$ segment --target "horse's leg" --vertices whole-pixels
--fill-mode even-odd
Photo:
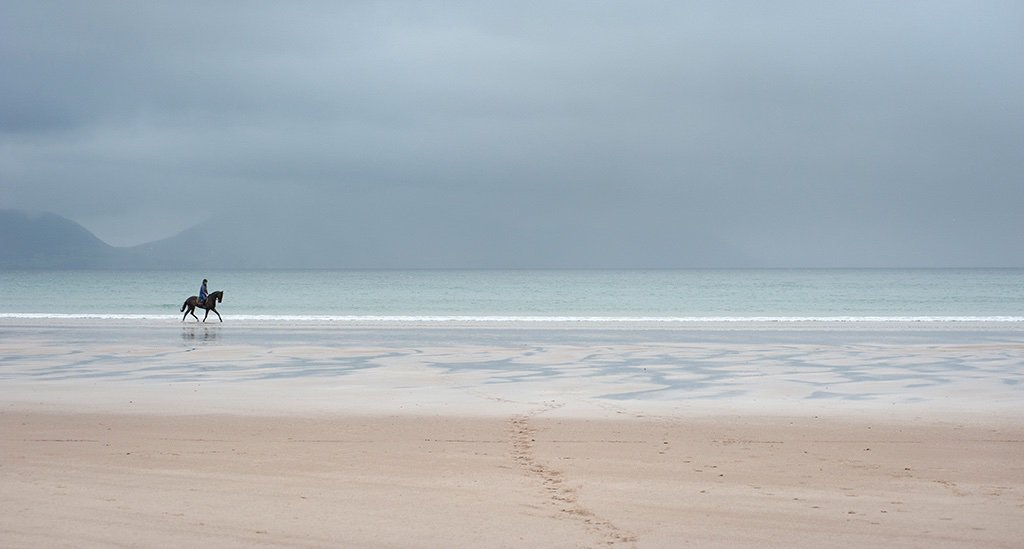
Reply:
[[[211,309],[218,317],[221,322],[223,322],[223,320],[219,314],[219,312],[214,308],[212,309]]]
[[[205,322],[207,318],[210,311],[210,309],[206,309],[205,312],[203,320],[203,322]]]
[[[197,321],[197,322],[199,321],[198,317],[194,314],[195,308],[196,307],[190,307],[189,310],[189,314],[191,314]]]

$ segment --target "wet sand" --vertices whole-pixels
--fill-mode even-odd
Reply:
[[[553,399],[560,403],[559,414],[588,417],[610,404],[643,413],[772,415],[835,413],[841,415],[1000,415],[1024,418],[1024,325],[917,324],[703,325],[672,329],[570,324],[545,326],[512,323],[495,326],[451,323],[361,325],[308,323],[183,323],[172,321],[36,320],[0,319],[0,402],[59,410],[142,411],[325,413],[510,415]]]

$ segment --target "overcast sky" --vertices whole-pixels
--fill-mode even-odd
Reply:
[[[312,242],[383,248],[393,264],[422,252],[426,238],[444,242],[440,265],[473,266],[473,257],[487,257],[484,266],[692,266],[692,258],[756,266],[1024,266],[1024,2],[956,2],[681,2],[661,2],[244,2],[2,2],[0,12],[0,207],[51,211],[79,222],[113,245],[131,245],[162,238],[211,219],[234,220],[254,230],[307,233]]]

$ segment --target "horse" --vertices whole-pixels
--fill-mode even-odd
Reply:
[[[223,323],[223,320],[216,310],[216,304],[223,301],[223,291],[216,291],[209,294],[204,304],[199,304],[199,300],[197,296],[192,296],[186,299],[181,308],[181,311],[189,310],[183,315],[182,322],[190,314],[199,321],[198,317],[194,314],[194,310],[198,307],[206,310],[203,320],[204,323],[210,311],[214,312]]]

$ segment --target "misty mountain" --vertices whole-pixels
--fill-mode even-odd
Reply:
[[[434,268],[629,268],[730,267],[746,265],[742,255],[732,247],[697,228],[661,227],[656,221],[627,227],[586,218],[557,226],[536,223],[521,214],[493,212],[470,231],[451,217],[468,214],[396,207],[389,211],[352,209],[335,215],[276,215],[266,212],[212,219],[174,237],[136,247],[135,251],[154,268],[330,269],[335,268],[371,269]],[[686,236],[672,241],[663,235],[672,231]]]
[[[107,244],[76,222],[51,213],[16,210],[0,210],[0,269],[158,269],[199,266],[214,255],[211,250],[197,247],[199,254],[186,253],[188,243],[198,240],[197,230],[187,231],[175,237],[140,246],[130,247],[115,247]],[[234,267],[245,265],[235,257],[226,266]]]
[[[107,268],[130,265],[132,253],[108,245],[77,223],[50,213],[15,210],[0,210],[0,269],[50,269]]]
[[[316,259],[324,256],[313,242],[319,240],[316,235],[306,237],[291,229],[289,225],[280,225],[259,219],[215,219],[199,224],[172,237],[129,248],[138,258],[143,268],[201,268],[214,269],[223,268],[234,269],[297,268],[337,268],[347,266]]]
[[[687,238],[666,246],[664,240],[647,237],[657,226],[638,226],[629,230],[582,219],[572,226],[551,227],[521,222],[517,216],[494,217],[478,231],[465,232],[442,217],[427,216],[411,221],[414,230],[397,229],[382,212],[350,212],[344,216],[276,217],[256,214],[212,219],[174,236],[133,247],[115,247],[107,245],[79,224],[54,214],[0,210],[0,268],[49,269],[91,268],[96,269],[315,269],[348,268],[371,269],[406,268],[560,268],[719,267],[744,266],[741,257],[734,249],[695,229],[687,232]],[[556,240],[547,237],[555,229],[561,236]],[[412,211],[391,214],[413,216]]]

